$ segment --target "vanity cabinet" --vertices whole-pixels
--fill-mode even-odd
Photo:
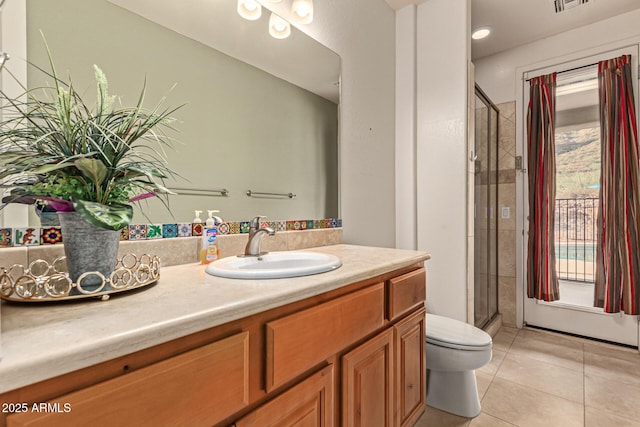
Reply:
[[[1,402],[28,402],[29,407],[42,401],[50,411],[41,412],[33,411],[0,415],[0,425],[15,426],[120,425],[259,426],[411,426],[425,409],[425,271],[421,262],[407,267],[355,283],[306,299],[271,309],[141,351],[0,395]]]

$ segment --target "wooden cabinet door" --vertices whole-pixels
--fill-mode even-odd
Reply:
[[[395,331],[396,379],[396,405],[397,411],[396,426],[412,426],[424,411],[426,403],[425,338],[425,309],[423,308],[400,322],[394,327]]]
[[[333,427],[335,418],[334,369],[333,363],[247,415],[236,423],[236,427],[326,427]]]
[[[383,332],[343,356],[342,361],[342,418],[344,427],[393,427],[394,409],[394,395],[395,371],[393,367],[393,360],[394,340],[393,327]]]

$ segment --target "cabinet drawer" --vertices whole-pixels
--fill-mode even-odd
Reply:
[[[384,283],[377,284],[266,324],[266,387],[269,391],[311,368],[317,364],[361,339],[384,324]]]
[[[391,320],[406,312],[412,308],[424,302],[426,298],[426,273],[424,267],[389,280],[389,318]]]
[[[334,365],[331,364],[260,407],[240,420],[236,422],[235,427],[258,427],[269,426],[292,427],[296,426],[333,427],[335,414],[334,371]]]
[[[7,417],[7,426],[68,426],[72,425],[101,426],[123,425],[186,426],[212,425],[246,406],[248,402],[248,368],[249,332],[244,332],[140,369],[130,373],[55,399],[52,403],[61,405],[69,404],[70,413],[28,413],[14,414]]]

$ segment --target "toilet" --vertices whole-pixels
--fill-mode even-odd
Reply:
[[[457,320],[427,313],[426,318],[426,360],[427,374],[427,405],[454,414],[470,418],[477,416],[481,410],[476,381],[475,371],[488,363],[492,356],[492,339],[489,334],[473,326]]]

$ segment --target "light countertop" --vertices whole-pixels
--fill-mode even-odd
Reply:
[[[429,259],[426,252],[357,246],[340,244],[306,250],[334,254],[342,260],[343,266],[329,273],[287,279],[245,280],[218,278],[206,274],[201,264],[187,264],[161,268],[159,282],[139,292],[112,297],[109,301],[92,301],[44,305],[35,303],[22,304],[2,302],[1,340],[4,357],[0,362],[0,393],[31,384],[147,348],[241,318],[320,294],[366,279]]]

